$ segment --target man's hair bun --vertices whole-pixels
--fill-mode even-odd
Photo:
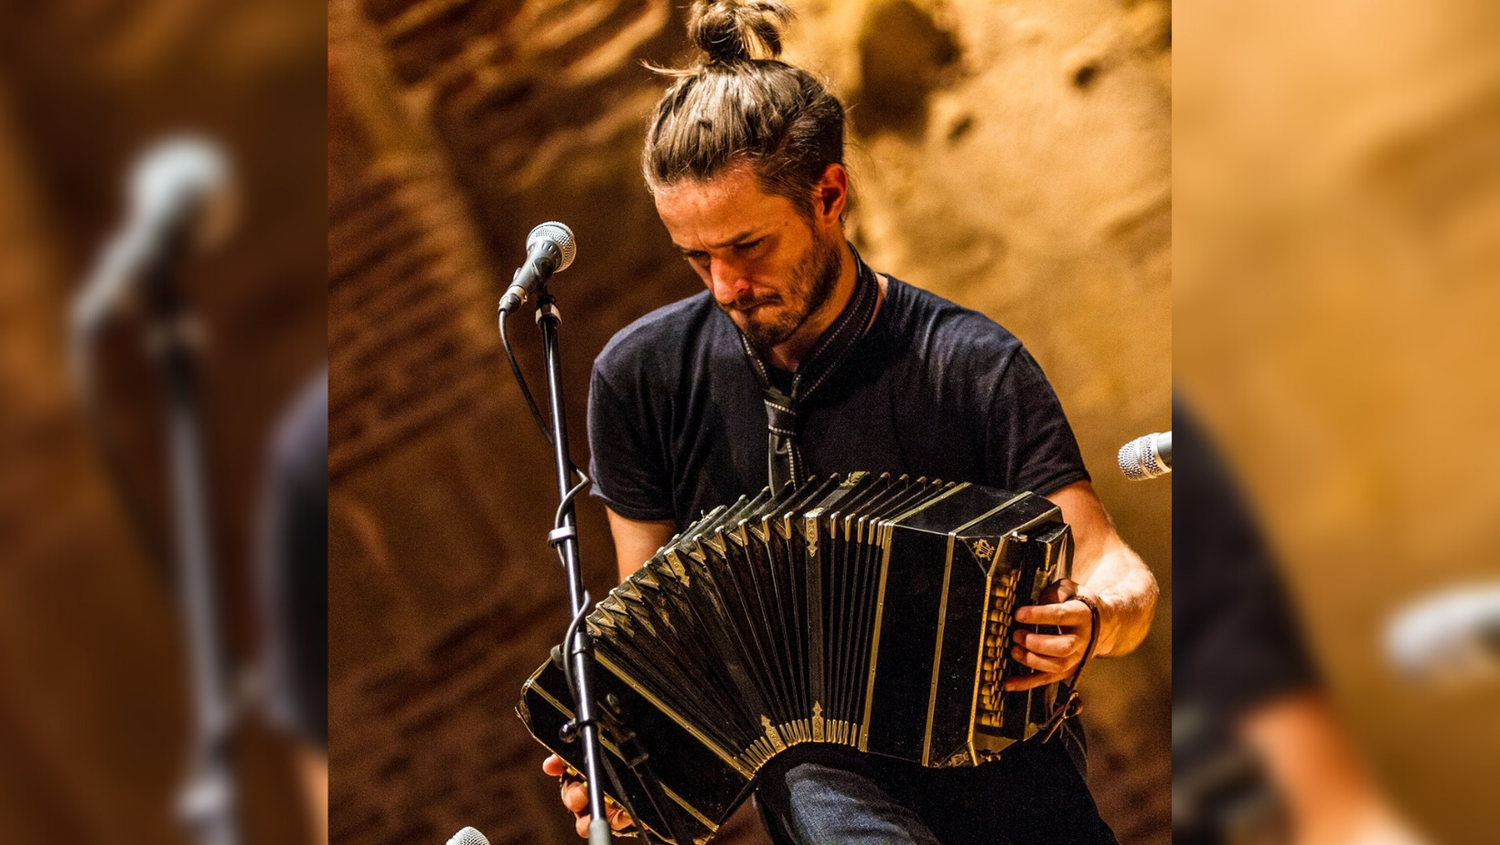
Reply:
[[[653,110],[642,154],[644,180],[653,193],[686,180],[708,181],[741,162],[751,162],[762,191],[785,198],[811,216],[814,190],[830,165],[843,163],[845,113],[842,105],[816,76],[780,60],[784,27],[793,16],[787,4],[778,0],[694,0],[689,13],[688,35],[707,55],[683,69],[654,69],[676,80]]]
[[[695,0],[690,11],[688,27],[689,38],[707,54],[709,63],[729,63],[764,58],[774,59],[780,55],[782,47],[782,27],[792,18],[792,12],[786,4],[777,0]]]

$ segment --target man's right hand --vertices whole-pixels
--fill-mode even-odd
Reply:
[[[591,817],[588,811],[589,801],[585,782],[581,777],[569,773],[567,763],[555,754],[545,760],[542,767],[546,774],[560,779],[562,801],[566,808],[575,814],[575,829],[580,837],[587,838]],[[632,821],[628,813],[610,799],[606,799],[606,816],[612,830],[618,831],[631,826]]]

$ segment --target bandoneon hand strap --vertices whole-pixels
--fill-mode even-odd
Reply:
[[[1097,648],[1100,633],[1101,611],[1095,598],[1079,593],[1070,599],[1082,602],[1089,608],[1091,615],[1090,637],[1084,656],[1075,670],[1065,693],[1060,694],[1052,715],[1042,729],[1043,742],[1048,742],[1066,719],[1078,715],[1082,709],[1082,701],[1078,688],[1084,669],[1093,657]]]

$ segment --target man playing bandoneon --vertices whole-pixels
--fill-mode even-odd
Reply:
[[[1058,627],[1059,634],[1017,633],[1011,654],[1037,673],[1006,682],[1015,691],[1070,678],[1095,637],[1097,655],[1122,655],[1145,637],[1158,593],[1152,573],[1118,536],[1092,488],[1069,424],[1041,369],[1015,337],[992,320],[866,267],[842,234],[850,181],[843,162],[844,108],[813,75],[775,59],[788,12],[780,2],[695,2],[688,30],[707,58],[677,77],[651,117],[643,158],[646,180],[669,235],[708,290],[648,314],[617,334],[595,361],[588,422],[595,493],[606,503],[621,576],[627,576],[702,512],[782,481],[860,470],[970,482],[1043,495],[1058,505],[1077,538],[1074,578],[1050,586],[1043,604],[1016,610],[1018,622]],[[1084,783],[1083,729],[1069,718],[1051,741],[1030,740],[1008,748],[1000,760],[974,767],[937,769],[823,744],[799,745],[775,757],[761,772],[755,800],[774,841],[808,843],[1114,843]],[[586,790],[555,756],[543,768],[563,780],[563,800],[586,832]],[[609,820],[617,830],[631,823],[616,807]],[[1096,633],[1088,603],[1100,611]]]

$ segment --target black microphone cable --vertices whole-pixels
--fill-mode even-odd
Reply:
[[[513,374],[535,422],[549,444],[553,444],[553,435],[537,404],[515,357],[507,332],[507,319],[509,311],[501,308],[498,318],[498,328],[503,348]]]
[[[509,311],[500,310],[498,320],[498,326],[503,348],[513,375],[526,402],[534,420],[548,444],[553,444],[553,437],[550,429],[538,406],[515,356],[507,334],[506,321]],[[566,493],[559,506],[554,521],[554,530],[561,529],[563,512],[567,505],[584,489],[591,483],[591,479],[574,465],[571,472],[579,479],[579,483]]]

